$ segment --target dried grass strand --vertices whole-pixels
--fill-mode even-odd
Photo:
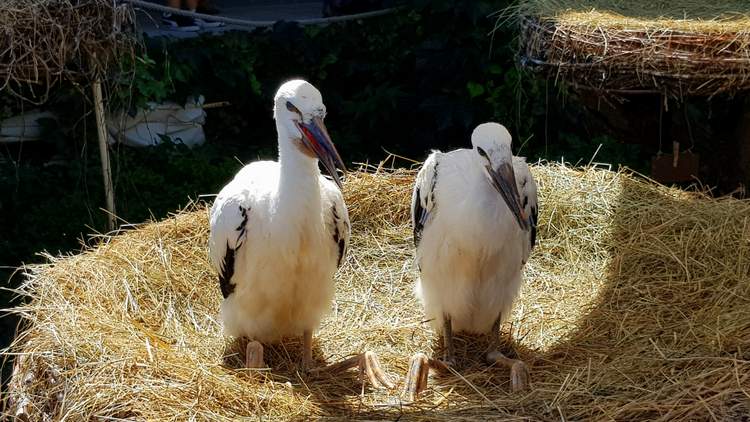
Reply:
[[[0,40],[0,91],[5,90],[33,103],[41,103],[46,99],[50,88],[63,79],[78,81],[90,80],[126,55],[132,56],[135,46],[135,37],[127,32],[135,21],[134,12],[130,5],[112,0],[4,0],[0,17],[0,33],[4,34]]]

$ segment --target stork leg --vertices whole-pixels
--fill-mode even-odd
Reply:
[[[404,393],[407,397],[409,401],[415,400],[422,391],[427,387],[429,370],[431,368],[444,370],[455,365],[455,351],[453,342],[452,327],[452,322],[449,315],[444,315],[443,320],[443,360],[430,359],[424,353],[416,353],[410,360],[409,367],[404,386]]]
[[[455,353],[453,341],[452,327],[452,323],[451,319],[449,315],[444,315],[443,322],[443,344],[444,348],[443,353],[443,361],[447,366],[451,366],[455,365]]]
[[[506,357],[503,353],[499,351],[500,343],[500,332],[501,316],[500,314],[493,324],[492,331],[492,346],[486,357],[488,364],[498,363],[509,368],[510,370],[511,387],[513,392],[521,391],[527,388],[529,383],[530,375],[529,369],[523,361]]]
[[[303,333],[303,352],[302,367],[303,371],[308,371],[313,368],[312,349],[312,330],[305,330]]]
[[[358,366],[360,376],[366,376],[370,383],[376,388],[384,387],[390,389],[394,387],[393,381],[390,378],[381,368],[376,354],[371,351],[367,351],[358,355],[351,357],[339,362],[320,368],[316,368],[308,371],[312,373],[324,373],[336,374]]]
[[[262,368],[266,367],[263,357],[264,351],[262,344],[257,341],[249,341],[246,347],[246,359],[245,364],[246,368]]]
[[[441,369],[446,369],[450,366],[439,360],[429,358],[423,353],[417,353],[412,356],[409,363],[409,367],[404,385],[404,393],[409,401],[414,401],[419,395],[428,386],[428,376],[430,368]]]

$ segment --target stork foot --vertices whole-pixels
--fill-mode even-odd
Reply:
[[[428,357],[423,353],[417,353],[410,358],[409,368],[404,385],[404,393],[409,401],[413,401],[417,399],[420,393],[425,390],[428,384],[429,369],[433,369],[446,371],[455,366],[455,359],[451,356],[447,356],[442,360],[432,359]]]
[[[263,357],[264,351],[262,344],[257,341],[252,341],[247,344],[246,351],[246,359],[245,364],[246,368],[262,368],[266,367]]]
[[[384,388],[391,389],[394,387],[394,383],[386,373],[381,368],[377,355],[371,351],[366,351],[359,356],[358,366],[361,375],[365,374],[372,385],[377,388]]]
[[[509,358],[504,355],[500,352],[495,350],[490,352],[486,356],[488,363],[492,364],[497,363],[510,368],[510,378],[512,391],[517,392],[525,390],[528,388],[530,380],[530,372],[527,365],[523,361]]]
[[[382,369],[376,354],[371,351],[367,351],[358,355],[330,365],[325,367],[312,369],[309,373],[324,373],[335,374],[356,367],[359,369],[361,377],[366,378],[374,388],[384,388],[392,389],[395,385],[390,378]]]
[[[428,357],[423,353],[416,353],[410,360],[407,374],[404,385],[404,393],[409,401],[414,401],[427,386],[428,382],[428,377],[430,366]]]

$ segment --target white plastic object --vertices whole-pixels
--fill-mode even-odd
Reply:
[[[205,143],[205,136],[203,128],[206,116],[203,104],[205,100],[202,95],[197,98],[190,98],[184,106],[169,102],[160,104],[149,102],[146,109],[138,109],[134,117],[123,111],[108,116],[107,121],[108,140],[111,145],[118,142],[131,147],[144,147],[157,145],[166,140],[191,147]]]

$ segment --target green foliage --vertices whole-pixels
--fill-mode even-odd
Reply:
[[[208,101],[230,101],[234,106],[222,112],[229,121],[215,136],[223,140],[251,139],[264,145],[273,142],[274,135],[269,106],[274,90],[284,79],[302,76],[318,86],[325,95],[331,130],[345,157],[351,160],[382,157],[383,149],[418,157],[431,148],[462,145],[475,124],[482,121],[513,116],[517,85],[507,83],[518,78],[513,59],[512,32],[502,30],[495,33],[493,43],[487,35],[496,23],[486,15],[509,5],[507,1],[442,1],[414,1],[393,15],[320,27],[301,27],[282,22],[270,30],[230,33],[221,37],[205,36],[168,44],[161,39],[148,40],[148,51],[139,59],[130,91],[138,104],[169,98],[180,103],[188,95],[205,94]],[[520,127],[503,119],[517,133],[528,133],[530,126]]]
[[[485,92],[484,86],[482,84],[475,82],[468,82],[467,84],[467,88],[469,95],[472,99],[484,94]]]
[[[140,222],[152,216],[161,217],[184,206],[191,200],[196,200],[202,195],[215,193],[230,180],[243,164],[224,149],[211,145],[190,149],[184,146],[166,143],[155,147],[138,150],[122,148],[113,155],[114,173],[118,211],[118,215],[127,216],[127,221]]]
[[[576,165],[585,165],[590,162],[612,164],[617,168],[617,163],[633,163],[628,167],[646,174],[648,160],[643,147],[639,145],[630,145],[621,143],[607,136],[599,136],[586,140],[575,134],[564,133],[556,143],[542,144],[533,144],[525,153],[532,157],[543,157],[552,161],[563,161]]]
[[[146,101],[162,101],[173,94],[173,86],[168,63],[158,64],[145,52],[143,54],[134,56],[126,56],[120,64],[121,73],[117,78],[118,85],[110,97],[110,106],[114,108],[128,108],[132,105],[144,108]]]
[[[137,97],[148,98],[154,101],[159,102],[165,99],[172,92],[171,75],[168,70],[169,66],[169,62],[165,62],[165,68],[161,75],[154,75],[153,69],[156,68],[156,62],[146,55],[135,57],[135,68],[133,84]]]
[[[494,31],[496,22],[487,16],[510,5],[509,1],[414,0],[394,14],[372,19],[342,23],[323,27],[279,23],[271,30],[229,33],[220,37],[204,36],[167,44],[162,38],[147,40],[148,50],[138,60],[131,91],[136,104],[168,98],[179,103],[189,95],[204,94],[208,101],[231,101],[232,107],[218,111],[223,124],[211,126],[213,137],[224,143],[246,143],[272,150],[275,134],[269,107],[275,88],[286,79],[304,76],[324,92],[329,114],[329,127],[345,160],[376,160],[388,151],[421,159],[429,149],[465,146],[472,130],[479,123],[492,120],[504,123],[514,136],[518,148],[526,140],[525,151],[536,154],[533,158],[551,158],[542,126],[548,112],[547,95],[543,84],[520,71],[515,64],[515,35],[511,26],[503,26]]]

